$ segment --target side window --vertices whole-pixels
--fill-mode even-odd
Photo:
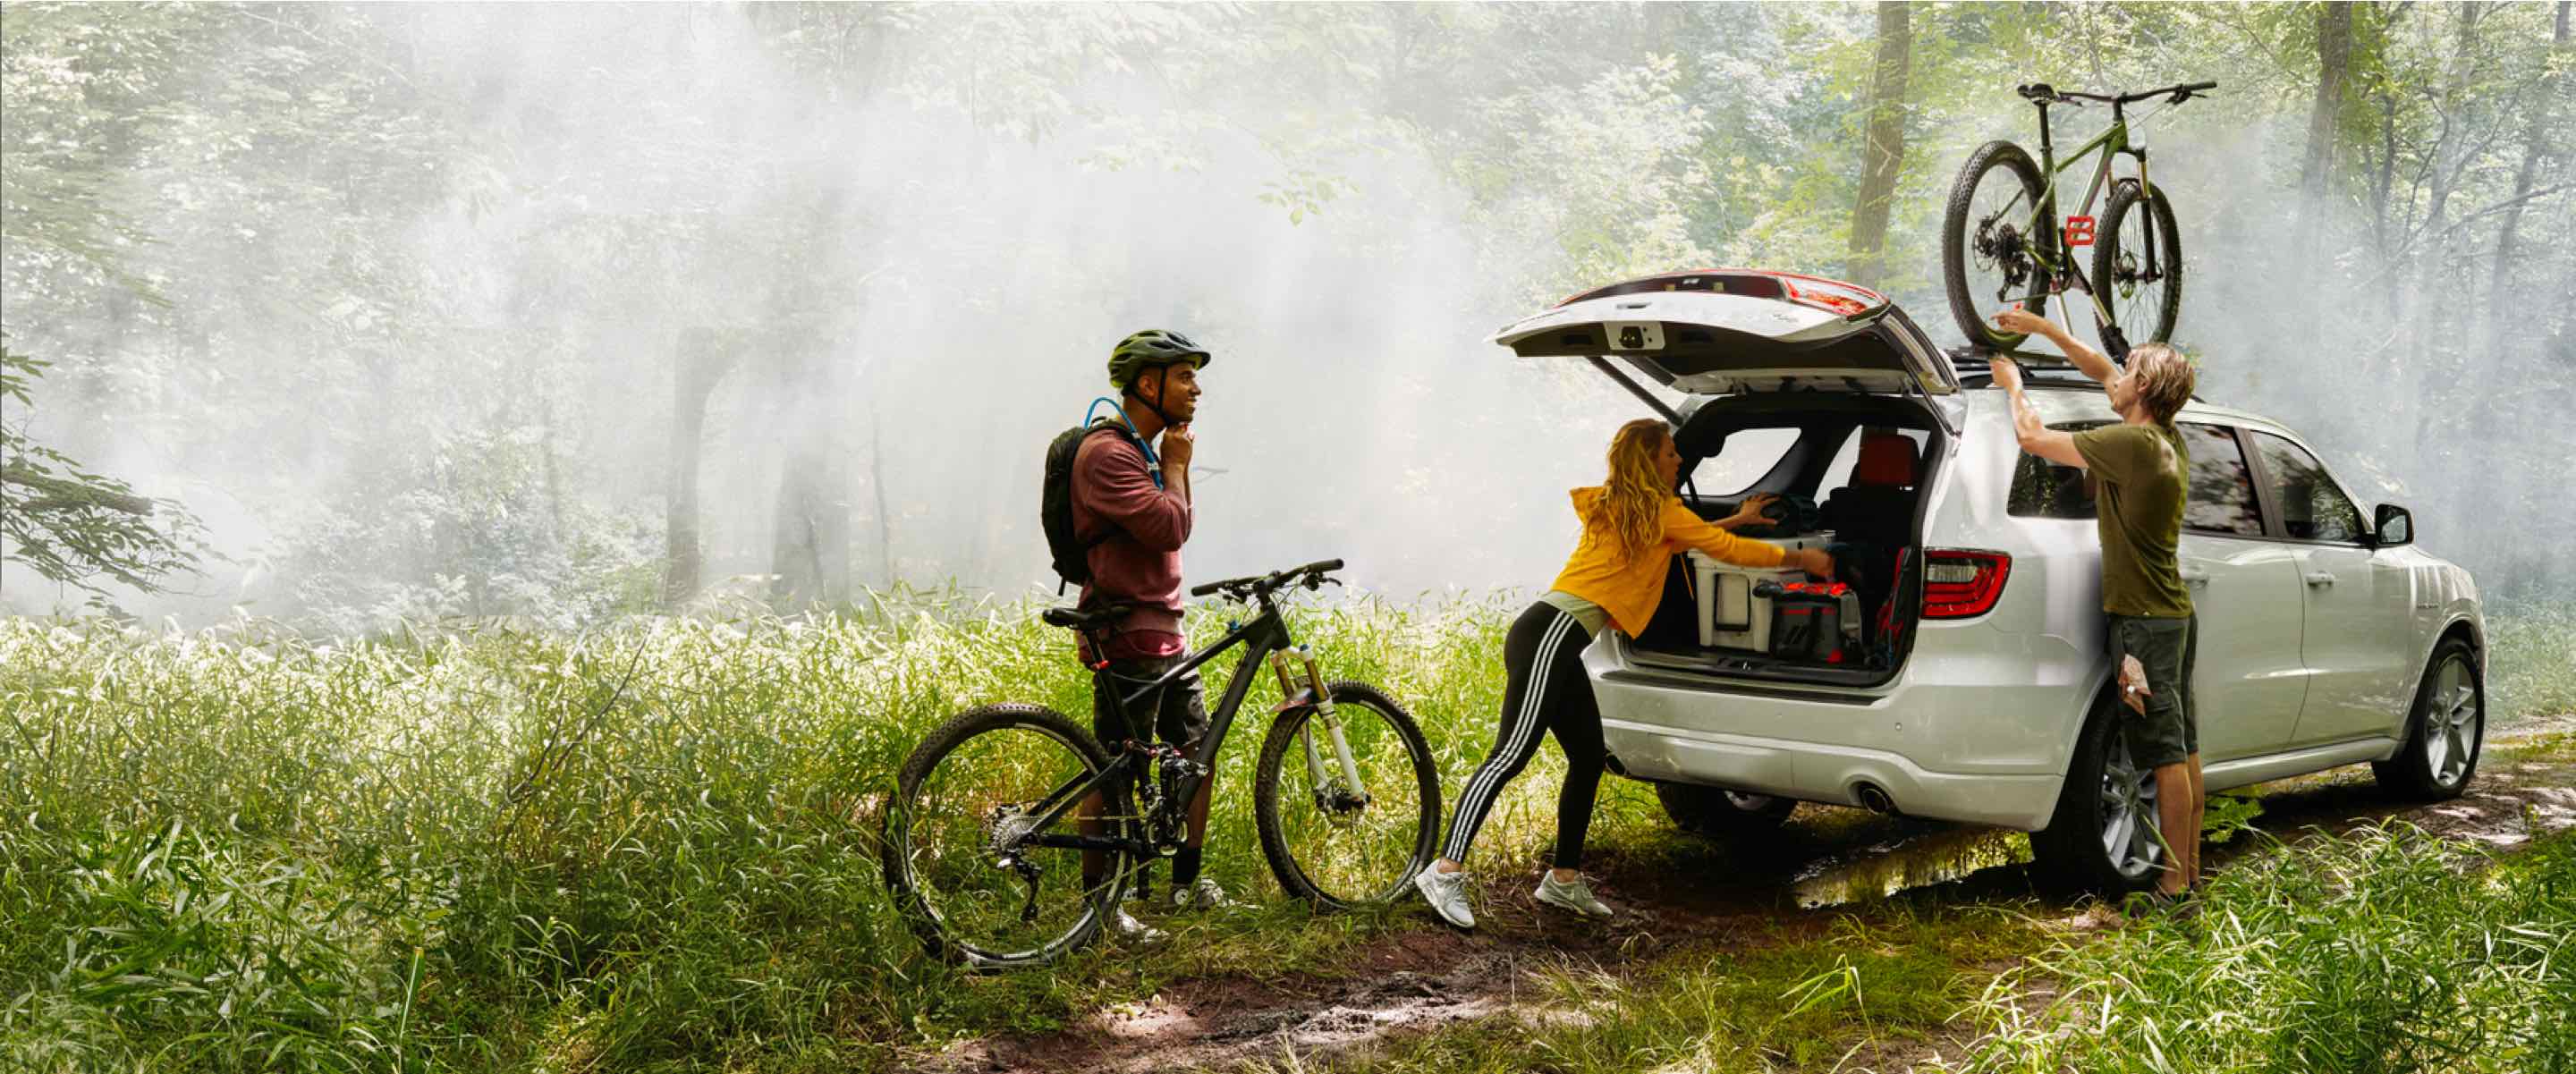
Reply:
[[[2358,543],[2366,532],[2359,511],[2332,482],[2321,463],[2295,443],[2271,434],[2258,432],[2253,434],[2281,513],[2286,535],[2292,539]]]
[[[2178,426],[2188,449],[2191,465],[2190,484],[2183,523],[2188,530],[2236,536],[2259,537],[2264,534],[2255,488],[2240,446],[2229,428],[2195,423],[2182,423]]]
[[[1822,499],[1834,490],[1847,486],[1858,459],[1859,448],[1863,435],[1872,431],[1886,431],[1899,433],[1914,441],[1918,471],[1924,459],[1929,438],[1929,432],[1909,428],[1864,426],[1853,430],[1844,440],[1840,449],[1828,467],[1818,487],[1818,498]],[[1915,477],[1918,485],[1922,475],[1918,472]]]
[[[2008,496],[2008,513],[2013,516],[2065,519],[2091,519],[2097,516],[2095,493],[2086,471],[2080,467],[2066,466],[2023,452],[2018,455],[2013,481]],[[2060,431],[2078,432],[2111,424],[2101,419],[2056,424],[2049,427]]]
[[[1748,488],[1772,470],[1798,440],[1801,430],[1793,427],[1778,428],[1751,428],[1738,430],[1727,435],[1718,453],[1701,461],[1689,475],[1694,489],[1707,497],[1731,497]]]

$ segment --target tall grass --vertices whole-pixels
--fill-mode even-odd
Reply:
[[[2532,604],[2490,610],[2487,617],[2490,711],[2497,723],[2508,724],[2530,718],[2576,714],[2576,604]]]
[[[2576,1070],[2576,830],[2545,837],[2531,852],[2496,861],[2398,822],[2349,839],[2305,843],[2230,870],[2215,880],[2197,915],[2063,945],[1996,981],[1976,1014],[1989,1033],[1966,1067],[1978,1072],[2345,1072],[2361,1074],[2431,1071],[2561,1074]],[[2054,982],[2056,1000],[2035,1010],[2020,998],[2039,981]]]
[[[926,960],[892,909],[874,861],[875,810],[902,758],[933,725],[964,707],[1005,698],[1048,704],[1088,724],[1089,688],[1065,633],[1036,624],[1030,607],[911,595],[885,599],[843,618],[638,621],[577,636],[493,627],[352,643],[311,641],[253,622],[188,635],[93,623],[0,622],[0,1067],[39,1070],[844,1069],[882,1065],[897,1047],[1060,1022],[1126,954],[1095,952],[1055,972],[972,979]],[[1378,682],[1415,711],[1453,787],[1486,748],[1501,686],[1502,605],[1488,600],[1409,610],[1362,599],[1296,612],[1293,626],[1336,676]],[[1375,925],[1367,919],[1310,923],[1279,900],[1251,831],[1249,770],[1271,699],[1258,686],[1222,758],[1210,873],[1269,905],[1253,927],[1325,947]],[[1543,771],[1509,805],[1535,824],[1549,780]],[[1227,953],[1220,944],[1204,960],[1294,958],[1277,947]],[[1221,610],[1192,616],[1202,641],[1223,628]]]

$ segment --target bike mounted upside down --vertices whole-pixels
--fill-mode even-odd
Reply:
[[[2142,342],[2168,341],[2179,311],[2184,270],[2175,217],[2167,191],[2149,181],[2144,141],[2133,141],[2128,105],[2160,99],[2169,108],[2215,87],[2217,82],[2197,82],[2117,95],[2068,92],[2041,83],[2018,86],[2018,92],[2039,110],[2039,161],[2008,139],[1988,142],[1973,153],[1954,183],[1943,222],[1943,278],[1954,317],[1971,344],[2008,352],[2026,337],[1997,331],[1986,315],[2013,302],[2044,315],[2046,298],[2074,291],[2086,295],[2104,353],[2119,362],[2130,349],[2132,331],[2143,332]],[[2079,106],[2089,101],[2111,106],[2111,124],[2060,163],[2053,145],[2049,115],[2051,105]],[[2060,218],[2055,189],[2056,175],[2097,152],[2099,158],[2077,213]],[[2134,177],[2114,176],[2113,163],[2123,155],[2135,160]],[[2079,267],[2073,247],[2093,246],[2091,272]],[[2107,190],[2109,199],[2097,223],[2092,208]]]
[[[888,883],[929,952],[979,968],[1019,967],[1050,962],[1094,939],[1135,869],[1180,847],[1186,807],[1212,769],[1262,661],[1273,668],[1283,696],[1255,764],[1254,818],[1264,854],[1283,890],[1328,911],[1384,902],[1402,894],[1433,855],[1440,817],[1437,775],[1427,743],[1411,716],[1384,692],[1363,682],[1324,681],[1313,656],[1292,637],[1277,597],[1292,588],[1318,589],[1342,563],[1331,559],[1269,574],[1203,584],[1190,591],[1256,605],[1258,613],[1155,679],[1116,693],[1121,708],[1141,706],[1230,647],[1246,646],[1204,737],[1189,751],[1131,740],[1104,744],[1062,714],[1035,704],[984,705],[956,716],[931,733],[905,762],[883,817],[882,861]],[[1127,609],[1116,606],[1048,609],[1044,621],[1089,635],[1096,653],[1102,631]],[[1097,884],[1084,884],[1077,861],[1085,851],[1113,855],[1117,865]],[[1077,805],[1097,794],[1107,805],[1095,820],[1076,817]]]

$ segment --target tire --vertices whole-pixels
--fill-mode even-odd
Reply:
[[[2097,232],[2091,278],[2106,308],[2110,309],[2132,343],[2169,341],[2178,316],[2184,280],[2182,254],[2169,200],[2160,187],[2143,193],[2135,179],[2115,183]],[[2155,253],[2160,279],[2143,282],[2145,226],[2151,219],[2155,234]],[[2106,348],[2114,345],[2107,338],[2103,341]],[[2125,355],[2109,355],[2116,361]]]
[[[1438,776],[1427,741],[1408,712],[1377,688],[1358,682],[1335,682],[1327,685],[1368,792],[1365,802],[1333,795],[1342,782],[1336,755],[1312,705],[1286,711],[1273,722],[1262,747],[1255,772],[1255,819],[1262,850],[1284,890],[1322,910],[1338,911],[1387,902],[1409,893],[1413,877],[1433,860],[1441,818]],[[1310,727],[1328,777],[1320,785],[1313,781],[1301,743]]]
[[[2156,838],[2158,825],[2153,772],[2130,764],[2115,704],[2107,695],[2096,702],[2080,737],[2049,826],[2031,836],[2036,870],[2042,879],[2057,888],[2113,898],[2151,886],[2161,868],[2165,851]]]
[[[2371,764],[2380,787],[2392,794],[2410,800],[2437,801],[2458,797],[2470,782],[2482,752],[2484,721],[2483,681],[2474,650],[2460,638],[2448,638],[2434,648],[2408,716],[2405,740],[2393,758]]]
[[[1725,788],[1694,784],[1659,782],[1655,784],[1657,798],[1670,819],[1684,832],[1711,838],[1728,838],[1765,835],[1779,831],[1799,804],[1795,799],[1733,791]]]
[[[1017,802],[982,807],[940,801],[965,790],[987,791],[980,783],[952,787],[938,777],[942,763],[981,744],[1028,766],[1034,775],[1027,788],[1060,785],[1064,778],[1086,778],[1107,768],[1108,757],[1089,732],[1058,712],[1027,704],[998,704],[973,709],[950,719],[927,737],[898,771],[896,794],[884,810],[880,855],[887,885],[912,929],[934,957],[980,969],[1009,969],[1049,963],[1094,939],[1124,884],[1111,881],[1087,892],[1081,889],[1079,875],[1052,900],[1056,923],[1031,928],[1028,940],[994,945],[942,909],[945,893],[929,874],[959,881],[991,880],[1004,872],[996,862],[972,860],[960,853],[957,869],[920,868],[925,859],[940,867],[957,848],[975,846],[973,840],[924,838],[944,826],[952,835],[967,835],[976,818],[1035,801],[1045,793],[1018,788]],[[1049,848],[1028,856],[1045,871],[1078,868],[1080,851]],[[1030,750],[1051,741],[1063,746],[1066,754],[1051,761]],[[1116,793],[1106,810],[1113,816],[1131,816],[1123,790]],[[1113,857],[1107,875],[1123,878],[1125,862]],[[1017,874],[996,883],[1005,899]],[[989,838],[992,821],[985,820],[981,830]]]
[[[2021,183],[2021,200],[2007,203],[2016,207],[2036,204],[2045,192],[2039,169],[2027,153],[2007,140],[1988,142],[1973,153],[1954,182],[1945,211],[1942,236],[1942,271],[1949,302],[1957,323],[1970,344],[2006,351],[2020,345],[2027,336],[1997,332],[1985,318],[1984,302],[2021,301],[2027,309],[2043,313],[2050,280],[2025,252],[2034,242],[2040,251],[2054,251],[2058,240],[2052,223],[2035,235],[2022,235],[2019,229],[2027,220],[2011,223],[1998,220],[1981,230],[1973,216],[1979,208],[1978,190],[1994,171],[2003,170]],[[1979,261],[1995,265],[1992,280],[1970,278]],[[2021,281],[2009,281],[2009,266],[2017,262],[2023,266]],[[1990,284],[2004,293],[1980,294]]]

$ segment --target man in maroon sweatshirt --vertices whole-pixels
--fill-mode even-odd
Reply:
[[[1209,353],[1177,333],[1148,329],[1125,338],[1113,351],[1108,368],[1136,437],[1095,435],[1082,440],[1070,471],[1074,530],[1088,539],[1107,534],[1085,554],[1091,579],[1080,594],[1083,606],[1122,601],[1135,605],[1112,629],[1101,654],[1083,653],[1086,664],[1105,659],[1108,665],[1094,673],[1095,735],[1113,751],[1125,739],[1161,740],[1188,750],[1209,727],[1200,678],[1192,672],[1130,714],[1139,727],[1120,720],[1114,696],[1162,676],[1187,654],[1181,630],[1182,548],[1192,529],[1189,467],[1195,444],[1191,424],[1199,397],[1198,370],[1209,363]],[[1212,781],[1208,779],[1190,804],[1185,845],[1172,857],[1172,904],[1186,909],[1225,905],[1227,896],[1213,880],[1199,875]],[[1099,854],[1085,854],[1085,887],[1098,884],[1106,863]],[[1117,925],[1130,933],[1145,932],[1121,912]]]

